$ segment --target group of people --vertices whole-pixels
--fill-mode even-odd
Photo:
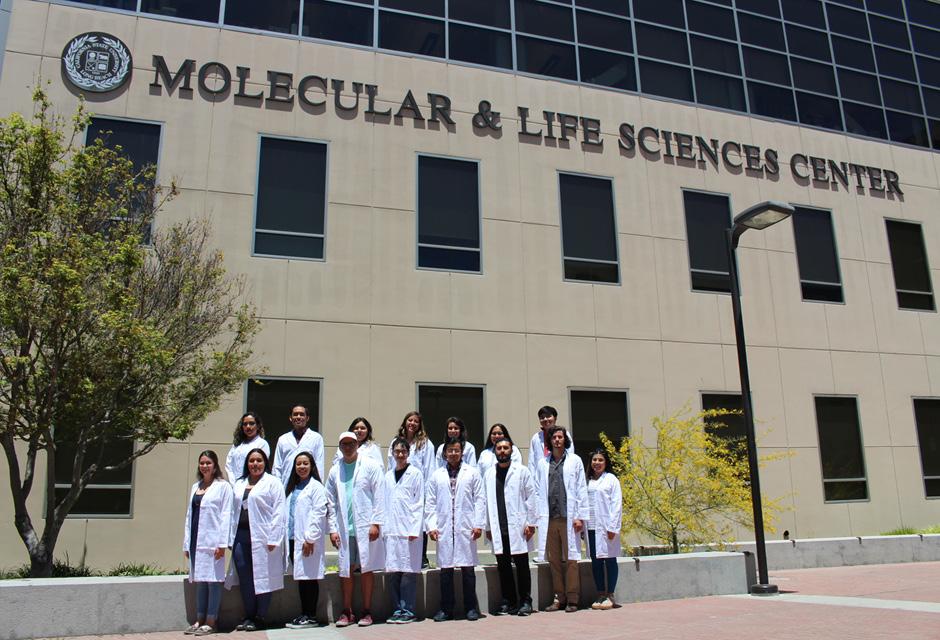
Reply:
[[[532,436],[527,466],[504,424],[493,424],[478,457],[460,417],[447,418],[445,441],[435,450],[417,410],[406,414],[384,460],[368,420],[358,416],[338,438],[338,450],[324,479],[324,444],[321,435],[309,427],[308,408],[298,404],[290,410],[291,431],[279,437],[272,460],[260,417],[249,411],[240,420],[224,467],[231,482],[225,479],[215,451],[205,450],[198,457],[197,481],[191,487],[182,546],[196,590],[196,620],[185,633],[204,636],[215,632],[223,587],[239,586],[245,617],[235,630],[264,629],[273,591],[283,589],[285,572],[292,574],[300,595],[301,613],[286,625],[290,628],[316,627],[320,580],[324,577],[327,540],[337,551],[343,606],[336,626],[370,626],[375,571],[385,571],[392,612],[385,622],[402,625],[416,620],[417,575],[428,566],[427,538],[436,543],[436,563],[440,570],[440,608],[432,619],[438,622],[454,619],[456,570],[460,569],[465,619],[476,620],[481,616],[476,594],[477,541],[484,536],[495,554],[502,597],[495,615],[530,615],[532,608],[529,551],[550,565],[554,597],[545,611],[575,611],[579,608],[581,541],[586,540],[598,596],[591,609],[613,608],[620,540],[622,499],[619,480],[612,474],[609,456],[602,448],[592,452],[587,473],[566,429],[555,424],[558,412],[548,405],[538,410],[540,429]],[[358,616],[353,612],[353,574],[359,572],[363,607]],[[225,550],[230,548],[232,560],[226,573]]]

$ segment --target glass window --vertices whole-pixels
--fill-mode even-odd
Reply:
[[[444,17],[444,0],[380,0],[379,5],[384,8],[388,8],[435,16]]]
[[[845,127],[848,132],[884,139],[888,138],[884,112],[879,108],[875,108],[843,100],[842,104],[845,117]]]
[[[861,101],[876,105],[881,105],[881,99],[879,85],[876,77],[871,75],[839,68],[838,70],[839,84],[842,97],[848,99]]]
[[[899,18],[904,18],[904,11],[900,0],[866,0],[865,4],[870,12],[871,11]]]
[[[690,0],[686,6],[688,22],[690,30],[735,40],[737,36],[733,14],[731,10]]]
[[[769,82],[785,85],[790,85],[790,75],[786,56],[748,47],[742,47],[746,73],[748,77]]]
[[[860,9],[864,9],[864,4],[863,0],[829,0],[830,3],[834,3],[856,8]]]
[[[738,19],[739,31],[742,42],[780,51],[785,53],[786,49],[782,25],[779,21],[762,18],[748,14],[738,13]]]
[[[832,66],[796,59],[790,59],[793,74],[795,87],[830,95],[836,95],[836,84]]]
[[[935,310],[928,260],[924,243],[923,232],[920,224],[893,220],[886,220],[887,235],[899,308],[918,310]]]
[[[136,11],[137,7],[137,0],[75,0],[77,3],[112,8],[121,9],[129,11]]]
[[[925,147],[930,147],[930,141],[924,117],[886,110],[886,114],[889,136],[892,141]]]
[[[930,85],[940,87],[940,61],[927,58],[921,56],[917,56],[917,65],[919,73],[919,78],[921,83]]]
[[[572,12],[569,8],[538,2],[534,0],[515,0],[515,24],[518,31],[531,34],[570,41],[574,39],[573,19]]]
[[[630,16],[629,4],[629,0],[576,0],[577,6],[625,16]]]
[[[820,32],[791,25],[786,25],[787,40],[789,47],[789,51],[793,54],[825,61],[831,61],[831,56],[830,47],[828,38],[825,33]]]
[[[488,428],[485,424],[484,405],[484,386],[458,386],[434,384],[417,384],[418,410],[421,414],[424,428],[435,448],[446,441],[446,422],[449,417],[458,417],[465,423],[467,437],[467,441],[473,444],[478,453],[482,450],[483,444]]]
[[[681,28],[685,27],[684,12],[682,4],[682,0],[633,0],[634,13],[634,17],[638,19],[665,25],[677,27]]]
[[[822,4],[819,0],[787,0],[782,3],[784,18],[789,21],[820,28],[826,28],[825,16]]]
[[[706,433],[713,438],[720,438],[724,439],[733,460],[738,461],[747,460],[747,435],[743,413],[742,395],[738,394],[727,394],[703,393],[701,397],[703,411],[714,410],[725,410],[739,412],[720,416],[708,417],[704,419]],[[749,483],[749,474],[747,479]]]
[[[310,418],[308,427],[320,433],[320,402],[321,384],[319,380],[311,379],[253,377],[247,381],[245,411],[253,411],[260,417],[264,425],[265,439],[269,444],[272,452],[272,461],[278,438],[291,429],[289,418],[292,408],[299,404],[306,407]]]
[[[369,46],[373,45],[373,12],[371,8],[360,7],[323,0],[304,0],[303,31],[302,36]]]
[[[780,8],[777,0],[737,0],[736,5],[738,9],[749,11],[775,17],[780,17]]]
[[[886,107],[919,113],[923,111],[918,87],[915,85],[883,78],[880,81],[884,102]]]
[[[575,62],[574,46],[516,35],[518,66],[520,71],[553,77],[557,77],[572,80],[577,80],[577,72]]]
[[[115,470],[97,472],[83,491],[69,513],[67,518],[96,517],[119,517],[132,515],[131,505],[133,486],[133,463]],[[56,447],[54,494],[57,502],[64,499],[72,485],[73,465],[78,450],[75,441],[57,436]],[[82,471],[86,470],[97,458],[100,452],[102,457],[100,466],[118,465],[134,453],[134,441],[125,439],[114,439],[89,443]]]
[[[692,53],[692,58],[694,66],[735,74],[741,74],[740,57],[737,44],[693,35],[690,38]]]
[[[904,49],[910,49],[910,42],[906,24],[903,22],[882,18],[875,16],[869,16],[869,20],[872,36],[874,42]]]
[[[219,10],[220,4],[219,0],[142,0],[141,7],[142,12],[176,17],[186,19],[219,23]]]
[[[940,36],[936,30],[930,30],[912,26],[911,30],[915,50],[916,52],[940,58]],[[935,27],[940,26],[940,21],[931,25]]]
[[[327,148],[325,144],[275,138],[261,137],[254,243],[254,253],[260,255],[320,259],[324,258]]]
[[[689,101],[692,101],[692,91],[690,71],[688,68],[659,63],[647,60],[639,60],[639,66],[642,92]]]
[[[565,279],[592,282],[619,283],[619,270],[612,181],[608,179],[560,173],[559,180],[564,272]]]
[[[914,409],[923,478],[926,497],[940,497],[940,399],[913,399]]]
[[[260,3],[253,0],[226,0],[225,7],[224,21],[227,25],[243,27],[275,32],[298,34],[300,0],[286,0],[282,2],[268,3]]]
[[[742,79],[696,70],[694,73],[697,101],[703,104],[745,112],[746,106]]]
[[[379,16],[379,47],[387,49],[444,58],[444,25],[442,21],[382,11]]]
[[[688,64],[689,59],[686,33],[669,29],[665,29],[648,25],[636,24],[637,54],[679,63]]]
[[[883,47],[875,46],[875,53],[879,74],[905,79],[912,81],[916,81],[916,76],[913,57],[910,54]]]
[[[428,156],[418,156],[418,198],[417,205],[418,227],[418,267],[459,271],[480,272],[480,221],[478,162]]]
[[[449,23],[449,57],[455,60],[508,69],[513,68],[511,37],[509,33],[467,26],[455,23]]]
[[[460,20],[495,27],[510,28],[510,9],[509,0],[490,0],[484,3],[477,0],[449,0],[449,18],[453,20]]]
[[[629,21],[578,10],[577,17],[578,44],[595,46],[629,53],[633,51],[631,31]]]
[[[602,447],[600,434],[604,433],[614,444],[619,445],[622,438],[629,435],[628,400],[626,391],[572,390],[570,391],[571,413],[571,435],[575,443],[575,448],[582,459],[586,469],[589,468],[590,458],[593,451]]]
[[[692,286],[692,290],[708,292],[730,292],[730,271],[726,232],[731,226],[730,200],[728,196],[691,191],[683,191],[684,205]]]
[[[794,105],[793,92],[789,89],[748,81],[747,85],[750,108],[752,113],[785,120],[796,121],[796,113]]]
[[[837,64],[873,72],[875,71],[875,67],[872,49],[870,44],[836,36],[832,36],[832,43],[835,60]]]
[[[617,88],[632,91],[637,89],[635,65],[633,57],[614,54],[608,52],[579,47],[580,78],[582,82]]]
[[[929,0],[907,0],[907,5],[908,17],[911,22],[917,23],[936,28],[940,23],[940,5]]]
[[[792,216],[796,251],[803,299],[827,302],[844,302],[831,212],[797,205]]]
[[[796,99],[799,116],[799,121],[803,124],[837,130],[842,130],[842,117],[838,101],[832,98],[796,91]]]
[[[868,500],[867,484],[856,398],[852,397],[815,397],[815,403],[824,489],[825,501]]]
[[[844,8],[829,4],[826,8],[828,16],[829,27],[832,32],[867,40],[870,38],[865,13]]]
[[[925,107],[927,115],[937,118],[940,118],[940,91],[930,89],[926,88],[922,88],[924,97]]]

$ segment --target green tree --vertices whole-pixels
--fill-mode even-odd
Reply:
[[[118,147],[111,149],[100,139],[87,146],[80,142],[89,119],[82,105],[71,119],[56,115],[42,88],[36,88],[31,118],[15,113],[0,121],[0,440],[7,460],[16,528],[28,551],[32,576],[50,576],[55,545],[64,520],[88,484],[100,474],[122,468],[169,439],[187,439],[199,423],[247,377],[251,346],[259,325],[243,295],[244,281],[227,276],[221,253],[210,248],[211,228],[204,220],[152,226],[155,214],[176,192],[175,186],[156,187],[153,166],[137,173]],[[33,487],[38,466],[46,472],[41,532],[26,508]],[[64,442],[72,458],[57,465],[71,470],[70,489],[57,492],[53,489],[58,452]],[[116,460],[108,452],[111,443],[133,441],[132,451]]]
[[[714,542],[720,543],[731,542],[734,526],[753,526],[752,505],[746,458],[735,454],[736,441],[722,437],[716,423],[733,411],[718,409],[690,413],[687,407],[675,414],[653,418],[652,427],[656,435],[655,448],[644,445],[643,431],[623,439],[618,448],[604,435],[602,440],[610,455],[615,470],[621,478],[624,505],[623,518],[624,532],[635,531],[649,536],[671,547],[676,554],[682,546]],[[780,511],[780,502],[762,495],[765,526],[771,533],[775,514]],[[764,456],[761,462],[767,462],[776,456]],[[710,434],[706,429],[706,419],[711,425]]]

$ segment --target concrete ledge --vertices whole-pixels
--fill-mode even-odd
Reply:
[[[86,635],[100,635],[181,630],[194,618],[194,589],[182,575],[134,578],[83,578],[33,579],[0,581],[0,620],[8,621],[0,630],[0,638],[5,640]],[[742,553],[704,552],[676,555],[618,559],[619,575],[616,597],[620,603],[740,593],[747,592],[746,561]],[[298,615],[300,604],[296,586],[288,577],[284,589],[274,595],[269,615],[272,625],[282,624]],[[340,582],[337,573],[329,573],[321,583],[318,617],[322,622],[334,621],[341,611]],[[431,616],[439,607],[440,570],[424,571],[418,582],[417,602],[420,616]],[[498,605],[500,597],[496,566],[476,567],[478,601],[484,613]],[[533,603],[540,608],[550,603],[553,595],[549,567],[543,563],[532,563]],[[241,600],[237,588],[224,592],[219,625],[228,630],[243,618]],[[377,573],[372,611],[379,620],[390,614],[384,574]],[[596,598],[589,561],[582,561],[579,566],[582,588],[581,605],[590,604]],[[462,614],[460,579],[456,581],[458,616]],[[361,610],[360,592],[357,578],[355,609]]]
[[[768,566],[770,570],[779,570],[930,561],[940,561],[940,534],[917,534],[898,536],[882,536],[770,541],[766,543]],[[755,553],[755,542],[741,542],[729,546],[729,550]]]

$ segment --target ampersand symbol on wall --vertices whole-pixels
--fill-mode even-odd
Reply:
[[[474,128],[489,128],[497,131],[501,129],[501,124],[499,121],[500,116],[499,112],[491,111],[492,105],[488,100],[483,100],[479,102],[477,114],[474,115],[472,120]]]

